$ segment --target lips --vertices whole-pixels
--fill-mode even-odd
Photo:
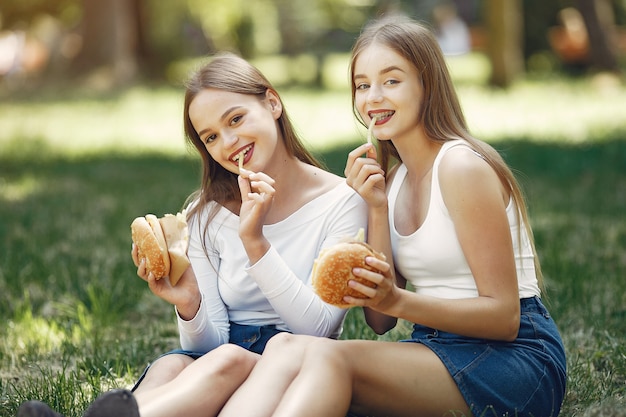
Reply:
[[[251,151],[252,150],[254,145],[250,144],[240,148],[236,151],[230,156],[229,160],[235,164],[238,164],[240,156],[243,151],[244,154],[244,163],[249,161],[249,156],[251,156],[250,150]]]
[[[371,118],[376,118],[377,120],[375,124],[377,125],[385,123],[388,120],[395,114],[395,111],[394,111],[388,110],[390,111],[372,111],[368,112],[368,116]]]

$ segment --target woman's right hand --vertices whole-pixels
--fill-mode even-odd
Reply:
[[[358,277],[370,281],[374,286],[372,287],[362,284],[355,280],[351,280],[348,285],[352,288],[363,294],[364,298],[358,298],[347,296],[344,297],[344,301],[349,304],[362,307],[368,307],[382,313],[387,314],[391,311],[398,301],[398,288],[395,283],[389,263],[385,261],[372,256],[367,256],[366,263],[375,270],[369,270],[365,268],[355,268],[352,273]]]
[[[194,317],[199,308],[201,300],[201,296],[195,275],[191,266],[188,267],[175,286],[171,285],[170,280],[165,277],[157,280],[152,273],[147,270],[145,258],[139,258],[137,246],[133,243],[131,254],[134,263],[137,267],[137,275],[143,280],[148,283],[148,286],[155,295],[176,306],[179,314],[183,319],[188,320]]]
[[[240,220],[239,229],[239,234],[251,264],[256,263],[269,249],[270,245],[263,233],[263,226],[267,215],[273,203],[275,191],[274,186],[275,180],[263,172],[256,173],[242,168],[238,181],[240,189],[242,202],[239,216]]]
[[[387,200],[385,189],[385,174],[377,159],[376,149],[374,145],[367,143],[358,147],[349,153],[345,170],[344,172],[347,184],[355,190],[367,203],[371,207],[377,207],[386,206]]]

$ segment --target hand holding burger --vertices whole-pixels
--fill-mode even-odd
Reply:
[[[344,296],[350,296],[356,298],[364,298],[363,294],[356,290],[349,287],[348,282],[353,280],[372,288],[376,285],[365,279],[356,276],[351,272],[355,267],[371,270],[375,270],[365,263],[365,257],[372,256],[385,261],[385,255],[376,251],[364,241],[364,233],[362,228],[356,238],[343,242],[341,242],[322,250],[314,262],[312,274],[313,289],[324,302],[344,308],[351,306],[343,301]]]
[[[159,218],[152,214],[135,218],[131,224],[131,234],[133,242],[137,246],[139,259],[145,259],[147,271],[152,273],[157,280],[169,275],[171,285],[175,286],[190,264],[187,256],[188,240],[188,230],[184,211],[175,215],[169,214]]]

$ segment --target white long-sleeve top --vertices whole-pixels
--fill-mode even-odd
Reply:
[[[311,201],[283,221],[263,227],[263,233],[272,246],[261,260],[251,266],[238,234],[239,217],[222,206],[209,224],[207,235],[203,236],[208,215],[204,211],[199,218],[190,219],[189,226],[190,237],[188,253],[202,296],[202,301],[199,310],[193,319],[186,321],[178,316],[181,348],[204,353],[229,341],[229,321],[245,325],[274,325],[278,328],[295,333],[337,338],[341,332],[346,310],[326,304],[315,294],[311,284],[311,274],[313,263],[321,250],[344,239],[357,235],[359,229],[367,227],[367,210],[365,202],[344,182]]]

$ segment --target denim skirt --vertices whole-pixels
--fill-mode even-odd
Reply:
[[[285,330],[279,330],[273,325],[256,326],[252,325],[241,325],[230,321],[230,326],[229,343],[235,344],[245,349],[258,354],[262,354],[269,339],[278,333],[285,332]],[[203,356],[206,352],[199,352],[180,349],[174,349],[159,356],[159,358],[165,356],[173,354],[179,354],[187,356],[195,360]],[[132,389],[132,391],[136,390],[140,383],[141,383],[150,367],[150,365],[148,365]]]
[[[420,343],[431,349],[441,360],[455,380],[460,391],[475,417],[554,417],[558,416],[566,388],[566,360],[563,344],[556,326],[548,312],[538,297],[520,299],[521,309],[520,327],[517,339],[511,342],[500,342],[483,339],[470,338],[440,331],[415,324],[411,339],[401,341]]]

